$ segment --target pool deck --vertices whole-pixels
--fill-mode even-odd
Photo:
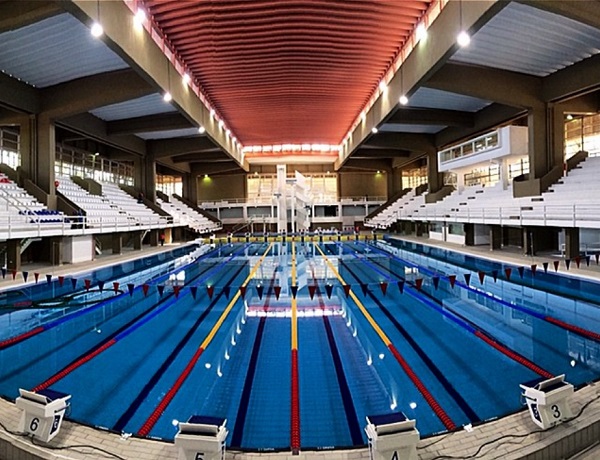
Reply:
[[[418,458],[422,460],[435,460],[444,458],[463,459],[467,458],[515,460],[550,460],[568,458],[580,460],[600,459],[600,382],[595,382],[577,391],[571,401],[571,407],[575,418],[547,431],[539,431],[532,421],[528,411],[524,410],[518,413],[474,427],[469,431],[462,429],[455,432],[421,440],[418,445]],[[31,438],[9,433],[17,431],[20,412],[13,403],[0,399],[0,422],[5,428],[0,427],[0,460],[124,458],[130,460],[177,460],[177,449],[170,443],[121,436],[74,423],[65,420],[58,436],[50,442],[50,448],[33,445]],[[287,453],[253,453],[227,452],[226,458],[236,460],[268,458],[286,460],[348,460],[369,459],[368,449],[302,452],[298,456]],[[494,251],[481,247],[464,247],[421,238],[402,238],[408,240],[459,251],[504,262],[526,266],[561,259],[557,257],[531,257],[508,251]],[[38,271],[42,274],[67,275],[97,268],[102,265],[111,264],[146,256],[177,247],[173,245],[162,248],[145,248],[141,251],[103,257],[93,262],[50,268],[24,267],[25,271]],[[569,274],[600,279],[600,268],[593,260],[588,268],[584,261],[579,269],[572,265]],[[5,280],[0,280],[0,289],[19,285],[9,274]],[[119,457],[111,456],[88,447],[68,448],[87,445],[99,447]],[[565,271],[565,265],[561,264],[560,272]]]

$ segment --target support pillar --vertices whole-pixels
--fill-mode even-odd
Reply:
[[[527,117],[528,127],[529,175],[530,180],[541,178],[550,170],[551,166],[549,162],[547,138],[548,140],[548,127],[547,112],[544,106],[540,106],[529,110]]]
[[[62,236],[50,237],[50,261],[51,265],[57,266],[62,265],[63,258],[62,257]]]
[[[31,116],[23,115],[20,119],[20,133],[19,151],[21,158],[21,165],[18,169],[20,175],[29,178],[34,177],[36,167],[35,167],[37,147],[37,142],[36,138],[37,134],[36,127],[36,121],[35,116]]]
[[[20,271],[21,267],[21,239],[12,239],[7,241],[6,267],[9,271],[13,270]]]
[[[428,185],[428,189],[429,193],[434,193],[442,189],[443,185],[443,174],[439,172],[438,165],[437,150],[432,148],[427,154],[427,163]]]
[[[142,231],[136,231],[132,233],[133,247],[134,250],[142,250],[142,243],[144,232]]]
[[[198,202],[198,186],[197,182],[199,177],[194,173],[187,173],[182,176],[183,199],[184,198],[188,200],[195,204],[199,203]]]
[[[489,225],[490,235],[490,250],[500,249],[503,244],[503,228],[498,225]]]
[[[39,116],[37,119],[36,139],[37,137],[37,151],[35,169],[32,179],[42,190],[48,194],[46,204],[49,209],[56,209],[55,165],[56,149],[55,126],[52,120],[45,116]]]
[[[426,232],[425,233],[425,228],[427,224],[426,222],[415,222],[415,228],[416,226],[415,232],[416,230],[416,236],[419,237],[423,236]]]
[[[148,234],[150,246],[153,247],[157,247],[159,244],[159,234],[161,230],[153,229],[154,230],[150,230],[149,234]]]
[[[122,254],[123,237],[122,233],[113,233],[112,236],[112,253],[115,254]]]
[[[146,198],[150,200],[154,203],[156,202],[156,162],[152,154],[148,153],[145,157],[136,157],[134,160],[134,186],[142,192]]]
[[[475,244],[475,224],[469,223],[464,223],[463,226],[465,238],[465,246],[474,246]]]
[[[565,228],[565,258],[570,259],[579,256],[580,248],[580,235],[579,228]]]

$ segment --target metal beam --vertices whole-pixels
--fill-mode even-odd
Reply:
[[[147,147],[149,152],[156,158],[163,158],[186,154],[197,154],[207,150],[213,150],[216,146],[208,137],[194,137],[192,138],[179,138],[155,140],[148,141]]]
[[[416,108],[401,107],[395,111],[391,117],[386,120],[384,124],[438,125],[449,126],[472,127],[474,122],[474,117],[473,113],[469,112],[450,110],[438,109]]]
[[[164,114],[158,114],[107,122],[107,130],[109,134],[116,135],[130,134],[168,130],[172,130],[189,128],[194,126],[184,116],[179,113],[168,113]]]
[[[367,158],[384,158],[407,157],[412,153],[408,150],[399,149],[377,148],[360,148],[352,154],[352,159]]]
[[[96,108],[146,96],[157,91],[134,71],[130,69],[126,69],[89,76],[53,86],[41,90],[42,98],[42,110],[47,117],[55,120],[86,112]]]
[[[0,33],[18,29],[50,17],[63,13],[65,12],[56,2],[46,1],[19,0],[0,2]]]
[[[447,63],[428,80],[424,83],[425,87],[451,92],[516,107],[529,108],[542,106],[542,82],[541,78],[504,70],[452,63]]]
[[[343,172],[349,169],[355,170],[370,171],[382,171],[391,172],[391,160],[387,159],[360,159],[350,158],[344,165],[340,172],[344,173]]]

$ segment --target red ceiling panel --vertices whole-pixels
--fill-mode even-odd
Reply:
[[[390,66],[404,42],[428,7],[432,0],[301,0],[297,1],[273,0],[145,0],[144,5],[155,24],[163,33],[232,131],[244,145],[295,143],[339,144]]]

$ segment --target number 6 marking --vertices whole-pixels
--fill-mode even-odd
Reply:
[[[30,426],[31,427],[29,427],[31,431],[36,431],[39,426],[39,419],[37,418],[33,418],[31,421]]]

